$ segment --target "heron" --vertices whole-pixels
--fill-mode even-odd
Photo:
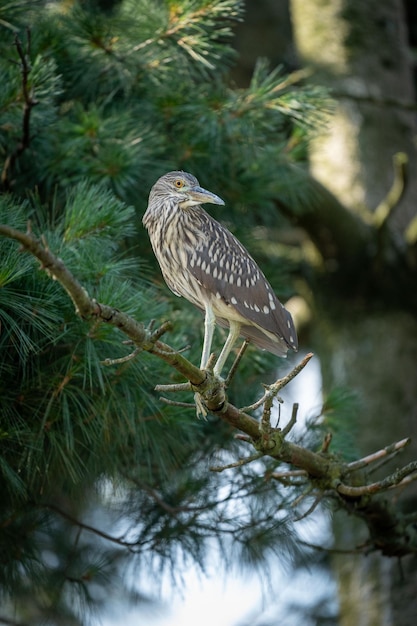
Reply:
[[[240,335],[256,346],[282,357],[286,356],[289,349],[296,351],[298,347],[297,335],[291,315],[279,300],[265,276],[251,255],[230,231],[203,209],[202,204],[225,205],[224,201],[217,195],[201,187],[198,181],[192,174],[181,171],[172,171],[160,177],[153,186],[150,192],[148,205],[142,221],[149,234],[152,247],[167,285],[175,295],[185,298],[205,313],[204,337],[200,368],[205,369],[209,361],[216,322],[229,330],[227,338],[213,369],[213,374],[220,377],[227,359]]]

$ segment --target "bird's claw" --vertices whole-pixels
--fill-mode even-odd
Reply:
[[[202,419],[206,420],[208,412],[206,407],[203,402],[202,396],[197,391],[194,395],[194,399],[196,408],[196,414],[198,419]]]

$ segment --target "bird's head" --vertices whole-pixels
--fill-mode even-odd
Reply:
[[[220,205],[224,205],[224,201],[218,196],[200,186],[198,180],[191,174],[181,171],[174,171],[166,174],[157,180],[151,191],[149,201],[163,201],[174,202],[182,209],[187,209],[188,207],[200,204],[209,203]]]

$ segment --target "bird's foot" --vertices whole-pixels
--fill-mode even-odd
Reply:
[[[196,414],[198,419],[202,419],[206,420],[207,418],[208,411],[203,401],[203,399],[200,393],[196,392],[194,395],[194,399],[196,408]]]
[[[227,398],[225,392],[225,385],[224,380],[220,377],[215,375],[211,372],[207,370],[207,379],[205,380],[203,385],[198,386],[192,385],[194,392],[194,399],[198,418],[206,419],[207,414],[210,410],[215,413],[222,410],[222,409],[227,403]]]

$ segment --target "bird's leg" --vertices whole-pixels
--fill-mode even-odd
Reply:
[[[206,303],[205,312],[205,322],[204,324],[205,330],[203,348],[201,360],[200,369],[204,369],[207,365],[210,355],[213,336],[214,332],[216,318],[210,305]]]
[[[213,372],[216,376],[220,377],[223,368],[227,359],[227,358],[238,338],[240,333],[241,323],[231,320],[230,319],[229,325],[230,323],[229,333],[226,341],[215,365]]]
[[[201,358],[200,369],[206,368],[209,361],[215,324],[215,316],[210,305],[206,303],[205,308],[205,321],[204,326],[205,330],[202,354]],[[194,398],[196,407],[197,417],[201,417],[206,418],[207,412],[200,395],[197,391],[194,396]]]

